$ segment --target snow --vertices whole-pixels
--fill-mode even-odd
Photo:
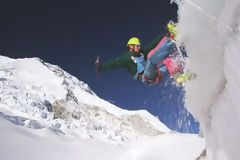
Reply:
[[[106,160],[110,160],[114,159],[121,160],[139,160],[148,159],[153,160],[158,159],[169,160],[173,159],[184,160],[192,160],[199,156],[205,147],[204,140],[197,135],[174,133],[155,117],[145,110],[137,111],[130,111],[121,109],[97,96],[85,83],[72,76],[57,66],[49,64],[37,58],[11,59],[6,57],[0,56],[0,126],[1,130],[0,135],[0,159],[12,160],[43,159],[73,160],[76,159],[87,160],[91,159]]]
[[[20,159],[18,160],[34,159],[39,160],[43,159],[49,160],[56,159],[61,160],[66,159],[64,160],[72,159],[70,160],[79,159],[85,160],[90,159],[102,159],[109,160],[120,153],[122,149],[116,145],[104,143],[105,142],[100,142],[96,140],[89,141],[85,141],[75,140],[73,141],[62,136],[55,134],[53,131],[45,129],[43,130],[32,130],[24,128],[17,127],[14,125],[7,122],[0,118],[0,122],[1,130],[0,137],[2,137],[0,147],[1,149],[1,160],[13,160]],[[108,151],[112,154],[107,154]]]
[[[13,67],[14,69],[12,74],[14,74],[17,81],[19,83],[23,86],[27,86],[27,89],[32,89],[29,85],[29,84],[33,84],[35,88],[41,87],[43,93],[47,94],[47,97],[49,94],[49,96],[54,94],[55,98],[59,99],[60,98],[65,96],[66,94],[66,90],[65,90],[61,87],[61,83],[60,78],[55,76],[53,72],[52,72],[45,66],[43,66],[41,62],[34,59],[21,59],[14,61],[11,65],[12,69]]]
[[[240,110],[239,105],[240,93],[239,95],[240,74],[238,65],[240,60],[239,50],[240,38],[240,0],[200,0],[182,0],[177,2],[179,7],[179,20],[178,27],[180,34],[179,43],[184,42],[189,58],[187,65],[188,70],[197,74],[197,78],[186,85],[186,107],[199,122],[206,141],[207,153],[208,160],[232,160],[239,159],[240,127]]]
[[[146,160],[144,159],[156,160],[160,159],[167,160],[191,160],[196,158],[201,152],[204,146],[203,139],[198,138],[197,135],[179,134],[175,133],[162,135],[152,138],[145,139],[128,144],[120,145],[116,143],[112,143],[96,139],[87,140],[75,139],[69,139],[62,135],[56,134],[53,130],[45,129],[41,129],[35,130],[23,127],[19,127],[6,121],[5,119],[0,118],[0,126],[1,130],[0,135],[1,139],[0,148],[2,160],[22,160],[31,159],[40,160],[43,158],[47,160],[57,159],[60,160],[79,160],[77,159],[86,160],[110,160],[114,159],[119,160]]]
[[[191,160],[196,159],[198,155],[200,155],[201,152],[204,147],[203,139],[201,139],[197,138],[197,135],[185,134],[175,133],[171,133],[173,134],[167,134],[152,138],[139,141],[135,143],[131,146],[132,159],[143,160],[149,159],[153,160],[157,159],[170,160]]]
[[[0,81],[0,91],[1,95],[0,102],[10,107],[4,107],[0,108],[14,113],[13,115],[19,116],[22,121],[24,119],[25,126],[32,127],[32,123],[39,123],[38,127],[41,126],[53,128],[64,134],[81,136],[86,135],[91,137],[100,133],[111,139],[118,140],[125,140],[136,139],[142,136],[154,136],[156,135],[171,132],[168,128],[155,117],[146,111],[129,111],[121,109],[114,105],[98,97],[88,86],[88,85],[74,77],[57,66],[49,64],[38,58],[12,59],[1,56],[0,59],[0,74],[2,78]]]

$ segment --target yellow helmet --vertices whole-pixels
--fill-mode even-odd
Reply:
[[[130,38],[127,44],[127,46],[130,45],[134,44],[135,45],[141,45],[140,39],[136,37],[131,37],[133,38]]]
[[[175,23],[170,21],[167,25],[167,28],[170,33],[174,36],[174,40],[177,36],[177,32]]]

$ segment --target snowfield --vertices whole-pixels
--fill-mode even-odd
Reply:
[[[114,105],[100,98],[83,82],[72,76],[57,66],[49,64],[38,58],[12,59],[6,57],[0,56],[0,126],[1,130],[0,135],[0,156],[1,160],[17,160],[43,159],[72,160],[76,159],[87,160],[110,160],[114,159],[121,160],[141,160],[145,159],[188,160],[196,159],[204,149],[204,139],[195,135],[175,133],[169,129],[155,117],[146,111],[130,111],[121,109]]]
[[[110,139],[123,141],[125,140],[136,139],[142,136],[154,136],[170,132],[168,128],[156,118],[146,111],[129,111],[121,109],[98,97],[85,83],[78,80],[57,66],[46,63],[37,58],[23,59],[10,59],[6,57],[0,56],[0,75],[5,78],[0,79],[1,98],[0,103],[7,105],[4,109],[15,113],[14,115],[25,118],[24,125],[31,128],[35,128],[40,126],[52,128],[62,133],[70,136],[75,135],[83,135],[83,132],[91,137],[96,133],[100,133],[107,136]],[[30,125],[34,120],[37,125]]]
[[[189,60],[187,65],[187,69],[197,74],[197,79],[186,85],[186,104],[187,108],[200,123],[201,128],[206,139],[207,153],[208,160],[234,160],[239,159],[240,129],[240,109],[239,104],[240,96],[239,92],[240,84],[240,71],[238,65],[240,61],[240,56],[239,52],[240,48],[240,0],[200,0],[181,0],[177,1],[179,8],[179,21],[178,28],[181,36],[179,41],[184,43],[189,56]]]
[[[85,140],[76,138],[70,139],[63,135],[57,133],[53,130],[49,129],[40,129],[36,130],[18,126],[0,117],[0,126],[1,130],[0,134],[1,140],[0,146],[1,160],[32,160],[30,159],[39,160],[43,160],[41,159],[50,160],[54,159],[61,160],[113,160],[111,159],[120,160],[156,160],[160,159],[165,160],[194,160],[202,151],[204,147],[204,140],[195,135],[181,134],[176,133],[166,134],[150,138],[146,138],[135,142],[125,144],[121,144],[114,142],[107,141],[103,139],[89,139]]]

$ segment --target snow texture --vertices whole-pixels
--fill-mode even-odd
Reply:
[[[199,122],[203,133],[206,139],[207,154],[208,160],[234,160],[239,159],[240,129],[240,109],[239,104],[240,96],[239,92],[240,84],[240,72],[237,66],[240,61],[240,56],[239,52],[240,48],[240,0],[200,0],[181,0],[177,1],[179,8],[178,14],[179,18],[178,28],[180,36],[178,41],[184,43],[189,57],[187,65],[188,70],[197,74],[197,78],[186,85],[186,107]]]
[[[57,135],[55,131],[47,129],[48,128],[35,130],[24,127],[20,127],[13,124],[0,117],[0,124],[1,130],[0,134],[1,140],[0,146],[1,160],[42,160],[42,159],[49,160],[55,159],[60,160],[114,160],[160,160],[193,160],[200,154],[204,147],[204,141],[196,135],[183,134],[173,133],[165,134],[154,137],[141,139],[132,143],[123,144],[111,143],[102,139],[88,139],[84,140],[76,138],[74,139],[70,139],[61,134]]]
[[[73,160],[77,159],[86,160],[143,160],[147,159],[152,160],[191,160],[197,158],[204,149],[204,139],[195,135],[174,133],[156,118],[146,111],[129,111],[121,109],[100,98],[84,83],[78,80],[57,66],[46,63],[38,58],[12,59],[6,57],[0,56],[0,126],[1,130],[0,135],[0,160],[27,160],[33,159],[38,160],[42,159]]]
[[[19,125],[37,129],[38,128],[49,127],[54,129],[63,134],[80,136],[85,135],[92,137],[96,134],[100,134],[105,136],[112,140],[123,141],[125,140],[136,139],[142,136],[156,136],[161,134],[171,132],[168,128],[156,118],[146,111],[129,111],[121,109],[101,99],[83,82],[72,76],[57,66],[46,63],[38,58],[22,59],[12,59],[1,56],[0,59],[0,95],[1,93],[0,104],[4,104],[8,106],[0,107],[0,116],[11,121]],[[8,115],[3,111],[7,111],[14,113],[12,115]]]

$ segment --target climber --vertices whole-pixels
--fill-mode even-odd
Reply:
[[[98,56],[95,64],[97,73],[105,71],[112,69],[120,68],[124,68],[128,70],[131,74],[134,79],[144,84],[151,85],[159,83],[165,74],[170,75],[178,84],[183,82],[187,79],[183,73],[183,70],[174,60],[173,56],[178,52],[175,41],[177,34],[175,25],[172,21],[167,24],[167,30],[161,34],[151,43],[145,48],[141,47],[141,43],[139,38],[135,37],[130,38],[127,43],[128,51],[120,56],[103,64],[101,62]]]

